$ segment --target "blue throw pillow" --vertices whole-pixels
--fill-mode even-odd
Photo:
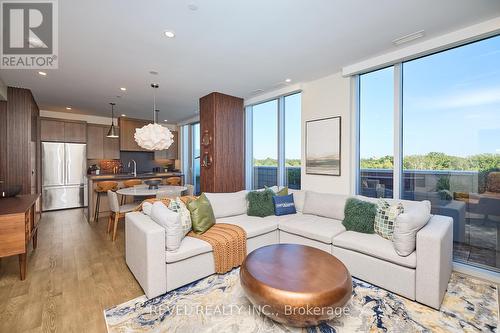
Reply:
[[[294,203],[293,194],[289,194],[291,195],[279,196],[273,196],[273,201],[275,209],[275,215],[280,216],[282,215],[295,214],[296,212],[295,204]]]

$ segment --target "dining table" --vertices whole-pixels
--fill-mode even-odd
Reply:
[[[158,197],[175,198],[181,196],[183,192],[187,190],[187,187],[183,186],[169,185],[161,185],[156,188],[151,188],[147,185],[138,185],[132,187],[124,188],[117,190],[116,193],[120,195],[127,196],[139,196],[148,197],[154,196]]]

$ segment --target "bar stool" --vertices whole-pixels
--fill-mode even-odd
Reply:
[[[181,185],[181,178],[179,177],[171,177],[166,179],[166,184],[168,185],[172,185],[177,186]]]
[[[97,183],[96,182],[96,186],[95,190],[97,194],[97,196],[94,215],[94,220],[97,224],[98,221],[99,215],[100,202],[101,194],[106,194],[108,190],[116,191],[118,187],[118,183],[114,181],[102,181]]]
[[[123,182],[123,187],[126,188],[137,186],[142,184],[142,181],[138,179],[131,179]],[[126,196],[122,194],[120,202],[122,206],[125,202]]]

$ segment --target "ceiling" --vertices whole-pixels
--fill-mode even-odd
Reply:
[[[72,106],[71,112],[105,116],[109,115],[109,102],[117,101],[117,113],[133,117],[152,118],[152,82],[160,83],[157,97],[161,118],[173,123],[196,115],[199,98],[213,91],[217,91],[241,97],[250,97],[257,89],[270,90],[284,84],[285,78],[291,78],[293,83],[315,79],[338,71],[344,66],[397,48],[391,42],[396,38],[425,29],[425,37],[419,41],[471,25],[500,15],[500,1],[488,0],[413,0],[409,1],[391,0],[272,0],[237,1],[233,0],[155,0],[141,1],[99,0],[59,0],[59,69],[47,71],[47,77],[38,76],[37,70],[0,70],[0,76],[7,85],[24,87],[32,90],[41,110],[66,111],[65,106]],[[175,30],[176,38],[166,38],[163,33],[167,29]],[[159,75],[150,75],[151,70],[157,71]],[[198,6],[197,10],[189,9],[190,5]],[[127,92],[120,91],[120,87],[127,87]]]

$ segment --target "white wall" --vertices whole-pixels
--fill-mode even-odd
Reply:
[[[351,187],[351,172],[355,172],[351,166],[351,104],[350,78],[344,78],[340,72],[314,81],[306,82],[302,84],[302,129],[303,133],[302,138],[302,180],[301,178],[302,189],[333,193],[349,194]],[[329,117],[341,116],[341,176],[306,175],[305,170],[305,121]]]

